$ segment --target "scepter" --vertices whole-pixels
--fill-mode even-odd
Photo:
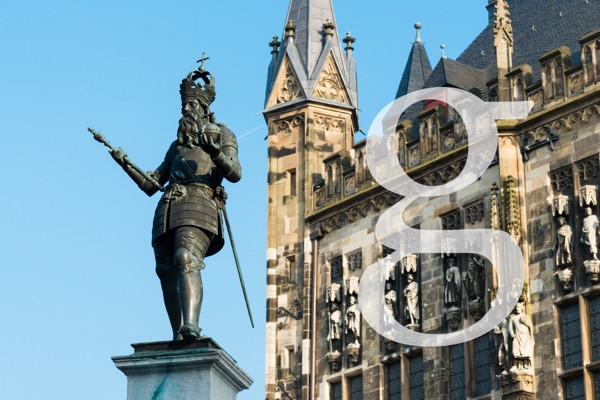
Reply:
[[[150,174],[152,173],[143,171],[143,170],[129,159],[127,155],[124,155],[123,159],[124,163],[132,168],[148,181],[160,191],[164,191],[163,186],[154,178]],[[109,148],[109,152],[111,153],[117,150],[112,145],[104,136],[102,133],[96,131],[92,128],[88,127],[87,130],[92,133],[95,140]]]

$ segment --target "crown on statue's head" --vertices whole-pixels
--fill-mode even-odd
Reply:
[[[188,98],[193,98],[199,101],[203,105],[207,107],[216,99],[215,81],[215,77],[205,70],[204,65],[204,61],[209,58],[204,58],[200,60],[201,64],[199,68],[189,73],[182,81],[180,88],[180,92],[182,100]]]

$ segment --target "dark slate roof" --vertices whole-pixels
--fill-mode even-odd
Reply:
[[[490,78],[492,72],[487,69],[476,69],[457,61],[446,58],[441,58],[439,62],[436,66],[429,79],[424,86],[425,88],[438,87],[457,87],[468,91],[476,88],[481,94],[487,93],[487,88],[485,84]]]
[[[400,84],[396,95],[396,99],[409,93],[418,90],[422,88],[432,72],[431,65],[427,53],[423,44],[420,40],[416,40],[414,43],[408,58]]]
[[[600,28],[600,1],[594,0],[587,2],[583,0],[508,0],[512,23],[514,43],[513,66],[528,64],[532,67],[534,82],[540,79],[540,65],[538,59],[545,53],[564,45],[570,47],[573,64],[580,64],[580,45],[578,41],[584,35]],[[491,64],[495,64],[495,48],[493,42],[493,20],[456,60],[477,69],[483,69]]]

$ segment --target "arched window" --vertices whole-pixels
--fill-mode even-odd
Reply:
[[[550,99],[554,98],[554,92],[552,74],[552,69],[550,63],[543,68],[543,75],[542,73],[543,81],[545,98]]]
[[[586,86],[592,84],[594,81],[595,76],[595,72],[593,62],[593,58],[592,49],[590,45],[586,45],[583,49],[582,54],[582,61],[584,73],[584,80]]]
[[[364,160],[364,156],[363,152],[359,150],[355,167],[356,175],[357,179],[357,183],[362,183],[364,180],[364,167],[365,169]]]
[[[327,165],[326,170],[327,181],[326,183],[327,191],[327,195],[332,197],[333,193],[334,182],[333,166],[331,165]]]
[[[335,162],[335,169],[334,190],[334,194],[338,194],[341,192],[342,176],[342,170],[340,161]]]

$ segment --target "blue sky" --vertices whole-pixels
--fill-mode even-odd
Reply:
[[[244,176],[240,183],[228,186],[230,215],[257,328],[250,327],[229,246],[208,261],[203,277],[206,290],[200,324],[256,381],[251,389],[239,395],[240,400],[263,398],[264,378],[266,158],[266,127],[262,114],[271,36],[282,34],[288,0],[202,2],[198,1],[41,1],[33,0],[0,4],[0,168],[5,175],[0,205],[2,254],[0,284],[0,383],[3,399],[109,400],[126,397],[126,377],[113,366],[110,356],[131,354],[130,343],[170,339],[170,330],[154,268],[150,237],[151,221],[158,197],[147,198],[112,160],[104,148],[86,132],[87,125],[101,131],[144,169],[155,169],[174,137],[180,113],[179,83],[205,51],[211,58],[206,67],[216,76],[218,98],[212,108],[219,120],[226,123],[238,136]],[[446,43],[446,56],[456,58],[487,24],[486,2],[425,0],[419,2],[334,0],[339,35],[352,30],[358,67],[360,123],[365,133],[377,112],[394,98],[415,32],[413,22],[423,22],[422,37],[433,65],[441,58],[440,43]]]

